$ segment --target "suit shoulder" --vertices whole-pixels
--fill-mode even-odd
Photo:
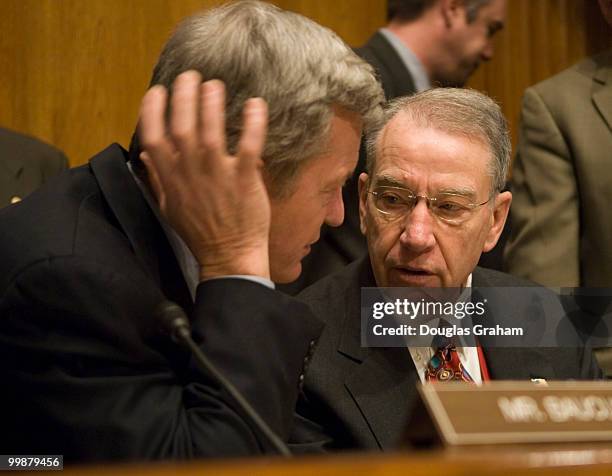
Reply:
[[[329,316],[344,314],[345,300],[357,293],[359,293],[361,284],[359,278],[359,272],[363,261],[357,260],[338,271],[321,279],[305,289],[296,296],[297,299],[308,304],[313,311],[317,316],[325,321],[329,321]]]
[[[369,64],[373,69],[375,73],[380,79],[382,82],[383,78],[387,79],[387,77],[390,73],[387,67],[374,46],[371,39],[369,42],[362,46],[353,50],[358,56]]]
[[[528,88],[527,91],[533,91],[542,97],[547,102],[554,102],[559,96],[572,95],[576,94],[576,90],[581,90],[590,91],[592,79],[602,59],[608,56],[605,54],[586,58],[566,69]]]
[[[68,163],[66,156],[61,150],[41,140],[28,135],[2,128],[0,128],[0,148],[3,152],[3,160],[11,160],[15,158],[30,166],[40,166],[44,171],[48,168],[56,170],[60,170],[67,167]]]

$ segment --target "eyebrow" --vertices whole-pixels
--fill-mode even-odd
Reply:
[[[349,171],[344,177],[340,177],[339,185],[342,187],[345,187],[349,181],[350,181],[353,176],[354,172],[353,171]],[[336,181],[335,184],[339,182],[337,181]]]
[[[349,182],[355,173],[351,169],[346,175],[342,184],[345,185]]]
[[[498,21],[494,21],[490,23],[488,27],[490,35],[492,36],[496,33],[504,28],[504,22]]]
[[[373,183],[377,186],[386,186],[402,188],[409,189],[406,184],[395,178],[391,176],[382,174],[384,175],[379,175],[374,177]]]
[[[329,192],[335,190],[338,186],[343,187],[345,187],[352,177],[354,172],[350,171],[344,176],[340,177],[337,179],[333,181],[331,181],[324,187],[323,191],[325,192]]]
[[[374,185],[379,186],[384,186],[400,188],[412,191],[406,184],[391,176],[385,175],[381,175],[374,178]],[[463,196],[473,200],[477,194],[472,188],[464,187],[447,187],[436,191],[436,195],[442,193]]]

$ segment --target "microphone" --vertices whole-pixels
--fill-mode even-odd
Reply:
[[[291,453],[287,446],[282,440],[268,425],[234,385],[221,374],[193,340],[191,336],[191,330],[189,321],[183,309],[178,305],[170,301],[162,301],[156,309],[155,314],[173,340],[190,351],[202,369],[212,376],[230,396],[234,402],[250,420],[253,425],[264,435],[279,454],[285,457],[291,457]]]

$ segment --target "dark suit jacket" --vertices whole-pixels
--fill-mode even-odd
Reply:
[[[34,138],[1,128],[0,129],[0,207],[8,205],[14,197],[22,199],[51,177],[66,169],[69,165],[66,157],[61,151]]]
[[[376,32],[368,41],[365,45],[355,50],[356,53],[374,67],[384,91],[387,101],[397,97],[410,95],[416,92],[413,77],[405,66],[403,61],[396,51],[383,34]]]
[[[403,432],[417,398],[416,384],[420,381],[407,348],[362,348],[360,342],[360,311],[361,287],[375,286],[369,260],[363,259],[349,265],[342,271],[320,281],[299,295],[326,324],[308,371],[304,392],[298,401],[296,425],[291,439],[295,451],[304,452],[358,448],[389,450],[394,449]],[[487,348],[482,345],[491,379],[527,379],[534,378],[555,379],[586,378],[600,376],[591,358],[581,348],[559,348],[555,349],[535,348]],[[496,271],[476,267],[473,273],[473,287],[510,286],[533,286],[533,284]],[[521,316],[520,303],[517,303],[516,315]]]
[[[126,167],[126,151],[114,144],[89,161],[89,165],[72,169],[19,203],[0,211],[0,359],[3,389],[0,393],[0,447],[6,453],[63,454],[68,461],[129,459],[134,460],[251,454],[271,449],[268,444],[228,398],[224,391],[163,333],[153,314],[158,303],[166,298],[178,303],[188,311],[195,339],[217,368],[237,387],[268,424],[284,439],[288,438],[302,370],[322,326],[305,305],[255,282],[237,279],[220,279],[200,283],[193,303],[175,258],[159,223]]]

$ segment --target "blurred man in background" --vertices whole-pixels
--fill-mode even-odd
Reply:
[[[524,94],[517,154],[513,167],[512,188],[515,198],[511,213],[513,225],[505,256],[506,268],[510,272],[548,286],[575,287],[599,287],[612,288],[612,217],[609,208],[612,199],[612,48],[586,59],[554,76],[527,89]],[[608,377],[612,377],[612,350],[599,348],[596,352],[601,366]],[[599,0],[602,13],[607,22],[612,26],[612,0]],[[592,298],[583,300],[586,312],[592,313],[588,306],[594,302]]]
[[[555,76],[527,89],[524,96],[517,154],[513,167],[512,186],[515,197],[512,213],[514,226],[505,257],[509,271],[548,286],[568,286],[612,287],[612,216],[609,212],[609,205],[612,201],[612,170],[610,165],[612,158],[612,49],[588,58]],[[605,18],[612,26],[612,0],[599,0]]]

